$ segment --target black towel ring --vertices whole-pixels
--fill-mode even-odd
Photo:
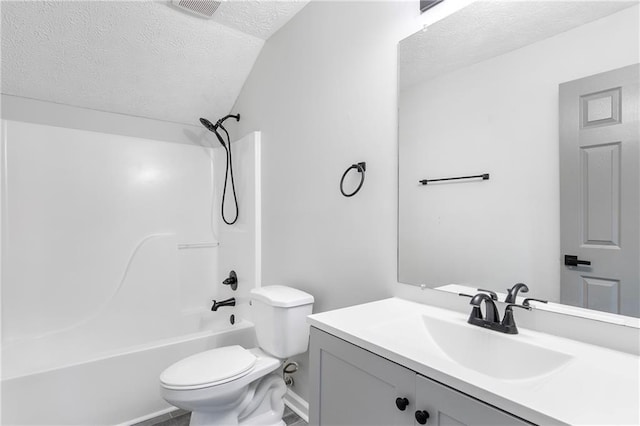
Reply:
[[[356,194],[361,188],[364,182],[365,177],[366,165],[365,161],[352,165],[346,170],[342,176],[340,183],[340,190],[343,196],[350,197]],[[353,192],[349,194],[345,193],[343,188],[344,180],[346,176],[351,169],[356,169],[361,175],[361,179],[359,184],[357,188]]]

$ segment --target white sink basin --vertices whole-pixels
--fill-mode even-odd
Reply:
[[[465,367],[495,378],[505,380],[521,380],[530,379],[551,373],[565,365],[572,359],[570,355],[529,342],[526,336],[521,334],[509,335],[481,328],[464,322],[447,319],[443,320],[432,316],[422,316],[425,329],[431,339],[446,356],[455,362]]]

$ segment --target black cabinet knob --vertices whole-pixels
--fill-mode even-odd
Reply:
[[[395,401],[397,407],[400,411],[404,411],[409,404],[409,400],[406,398],[402,398],[398,397]]]
[[[430,417],[428,412],[423,410],[421,411],[419,410],[415,412],[415,418],[418,423],[423,425],[427,423],[428,418]]]

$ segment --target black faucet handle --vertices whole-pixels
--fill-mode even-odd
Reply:
[[[479,305],[473,307],[469,320],[482,320],[482,313]],[[466,297],[473,299],[473,297],[475,296],[464,293],[458,293],[459,296]]]
[[[515,326],[515,321],[514,321],[512,308],[515,307],[528,310],[532,310],[530,306],[526,306],[515,304],[508,304],[505,309],[505,311],[504,316],[502,321],[502,325],[507,326]]]
[[[512,304],[508,304],[506,308],[507,310],[511,310],[511,308],[515,307],[523,309],[529,310],[533,309],[530,306],[526,305]]]
[[[546,300],[539,299],[533,298],[525,298],[522,304],[523,306],[527,307],[531,306],[530,303],[530,301],[534,301],[543,303],[545,304],[549,302]]]
[[[496,292],[490,290],[484,289],[477,289],[478,292],[484,292],[489,294],[493,301],[498,301],[498,297]]]
[[[528,310],[531,310],[532,307],[515,304],[508,304],[505,310],[503,319],[500,325],[504,328],[504,332],[510,334],[518,334],[518,330],[514,320],[512,308],[516,307]]]

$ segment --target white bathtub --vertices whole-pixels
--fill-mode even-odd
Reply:
[[[50,367],[29,372],[19,362],[19,354],[12,353],[10,348],[3,348],[3,365],[11,359],[11,371],[3,367],[1,417],[2,425],[103,425],[130,424],[153,417],[169,410],[170,406],[159,396],[159,375],[170,364],[189,355],[212,348],[234,344],[250,347],[255,346],[255,335],[252,322],[240,320],[233,325],[229,324],[226,316],[206,331],[158,341],[142,346],[131,347],[70,364],[56,364],[56,358],[41,354],[41,358],[49,360]],[[14,352],[21,347],[13,347]]]

